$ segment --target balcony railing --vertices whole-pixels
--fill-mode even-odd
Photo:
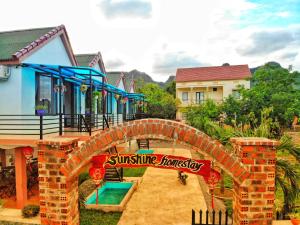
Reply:
[[[41,116],[33,115],[0,115],[0,136],[27,136],[39,137],[39,139],[43,139],[45,135],[49,135],[53,134],[62,135],[68,133],[87,133],[90,135],[94,132],[101,130],[103,130],[108,127],[116,126],[126,121],[145,118],[145,114],[103,114],[63,114],[59,115],[45,115]]]

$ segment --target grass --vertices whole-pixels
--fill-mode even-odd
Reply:
[[[123,213],[118,212],[114,212],[106,213],[101,211],[88,209],[81,209],[80,212],[80,225],[102,225],[100,224],[107,225],[117,225],[122,214]]]
[[[123,173],[124,177],[142,177],[144,174],[147,168],[146,167],[142,167],[140,168],[125,168],[123,169]]]

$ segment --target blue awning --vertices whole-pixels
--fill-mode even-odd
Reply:
[[[73,66],[50,65],[46,64],[36,64],[24,63],[20,66],[30,68],[38,72],[49,74],[55,77],[60,78],[64,78],[64,80],[80,85],[82,84],[91,85],[90,83],[91,81],[93,86],[98,90],[102,90],[103,89],[107,91],[112,93],[121,95],[121,96],[136,100],[143,100],[145,95],[141,94],[133,93],[128,93],[114,86],[101,81],[98,79],[99,77],[103,78],[107,76],[105,74],[91,67]]]

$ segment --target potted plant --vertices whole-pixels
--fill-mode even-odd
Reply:
[[[81,92],[84,93],[87,91],[88,87],[86,84],[81,84],[80,89]]]
[[[44,115],[46,113],[47,107],[46,105],[38,105],[34,108],[36,109],[36,113],[40,116]]]

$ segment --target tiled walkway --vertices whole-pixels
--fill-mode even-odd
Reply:
[[[119,225],[180,225],[191,224],[191,209],[201,210],[199,209],[206,210],[206,204],[198,181],[196,175],[189,174],[188,177],[186,186],[180,184],[177,178],[177,171],[171,170],[152,168],[149,167],[145,173],[142,182],[128,203],[126,208],[118,224]],[[164,148],[159,149],[155,149],[155,153],[170,154],[187,157],[192,157],[189,151],[185,149],[175,149],[175,150]]]

